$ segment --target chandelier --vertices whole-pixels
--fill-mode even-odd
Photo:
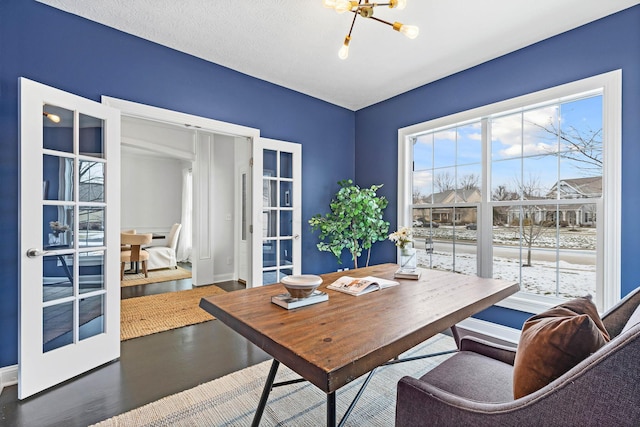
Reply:
[[[387,6],[390,8],[396,8],[401,10],[405,8],[407,0],[391,0],[387,3],[373,3],[368,0],[348,1],[350,0],[323,0],[323,6],[334,9],[338,13],[352,12],[354,15],[348,35],[345,37],[343,45],[338,52],[338,56],[343,60],[348,57],[351,34],[356,20],[358,16],[380,22],[390,26],[395,30],[403,34],[410,39],[415,39],[419,33],[419,28],[411,25],[405,25],[399,22],[390,22],[374,17],[374,8],[380,6]]]

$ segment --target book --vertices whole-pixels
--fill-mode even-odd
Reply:
[[[421,274],[421,270],[417,269],[407,269],[399,268],[394,274],[394,278],[399,278],[417,280],[420,278]]]
[[[289,293],[285,293],[272,296],[271,301],[273,303],[287,309],[291,309],[305,306],[315,304],[320,302],[327,301],[329,298],[327,293],[316,290],[308,297],[304,298],[296,298],[292,297]]]
[[[393,286],[400,284],[396,281],[369,276],[361,278],[357,278],[346,276],[342,276],[334,282],[326,287],[330,289],[356,296]]]

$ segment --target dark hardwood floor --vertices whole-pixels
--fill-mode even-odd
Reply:
[[[268,355],[219,321],[208,322],[142,337],[122,342],[120,359],[22,401],[17,400],[17,386],[6,387],[0,395],[0,426],[30,427],[39,426],[86,426],[230,373],[269,359]],[[122,288],[122,299],[188,289],[192,288],[190,279]],[[215,283],[228,291],[244,289],[244,285],[237,282]]]

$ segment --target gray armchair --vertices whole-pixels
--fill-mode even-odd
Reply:
[[[564,374],[541,389],[518,399],[513,399],[513,369],[515,350],[466,337],[461,340],[459,352],[419,379],[406,376],[399,381],[397,391],[396,426],[545,426],[640,426],[640,317],[640,287],[605,314],[601,317],[611,337],[611,341]]]

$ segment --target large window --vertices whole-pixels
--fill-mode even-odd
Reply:
[[[589,294],[593,295],[601,310],[619,300],[620,110],[620,73],[614,72],[400,130],[399,225],[413,225],[419,266],[520,282],[521,292],[504,305],[508,307],[537,312],[561,300]]]

